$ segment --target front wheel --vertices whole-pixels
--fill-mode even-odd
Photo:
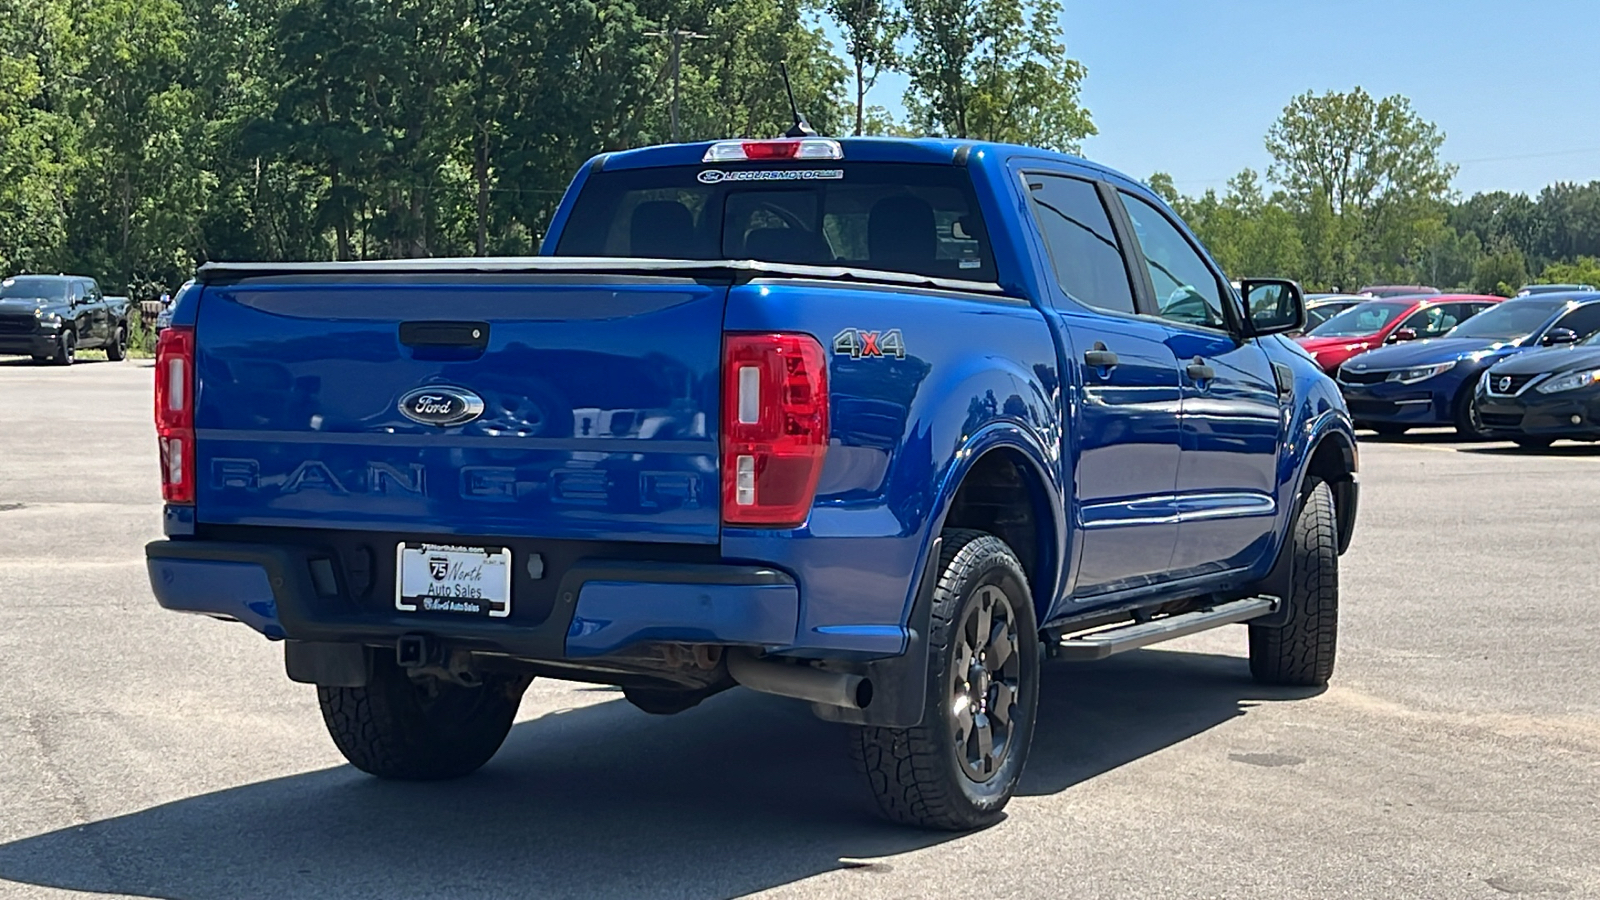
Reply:
[[[401,780],[434,780],[460,777],[476,771],[495,754],[507,736],[527,682],[503,676],[488,676],[480,686],[468,687],[432,678],[414,679],[395,663],[392,654],[376,653],[368,686],[359,688],[317,687],[317,693],[325,724],[337,748],[354,767],[381,778]]]
[[[1454,425],[1459,437],[1471,441],[1483,440],[1487,438],[1477,407],[1474,401],[1478,379],[1481,375],[1477,378],[1471,378],[1462,388],[1455,403],[1454,416]]]
[[[852,755],[866,774],[882,814],[893,821],[928,828],[964,831],[996,823],[1016,788],[1032,741],[1038,705],[1040,655],[1038,631],[1026,575],[1012,550],[1000,538],[979,531],[951,530],[944,532],[939,581],[933,592],[929,644],[929,679],[922,725],[907,729],[857,727],[852,736]]]
[[[1258,682],[1274,685],[1316,687],[1327,685],[1333,671],[1336,652],[1338,611],[1338,542],[1333,494],[1327,482],[1313,480],[1291,532],[1292,574],[1290,594],[1281,601],[1289,605],[1288,620],[1281,626],[1249,624],[1249,661],[1252,674]]]
[[[74,332],[68,330],[57,339],[57,345],[52,360],[55,365],[64,366],[71,366],[76,360],[76,336]]]
[[[105,348],[108,360],[112,362],[121,361],[126,357],[128,338],[126,326],[120,325],[116,329],[111,340]]]

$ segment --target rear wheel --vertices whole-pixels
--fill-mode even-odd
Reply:
[[[1016,789],[1033,736],[1038,700],[1039,647],[1037,626],[1026,577],[1012,549],[996,536],[974,530],[945,531],[939,582],[934,590],[930,631],[928,695],[921,726],[905,729],[857,727],[852,736],[852,754],[866,774],[882,814],[893,821],[929,828],[962,831],[995,823]]]
[[[376,653],[368,686],[359,688],[317,687],[318,699],[329,734],[344,757],[357,769],[382,778],[404,780],[433,780],[460,777],[477,770],[497,752],[508,733],[527,682],[506,676],[487,676],[481,686],[468,687],[432,678],[414,679],[395,663],[391,653]]]
[[[1314,479],[1291,532],[1292,576],[1290,595],[1282,600],[1290,606],[1287,622],[1281,626],[1249,625],[1249,660],[1252,674],[1260,683],[1291,686],[1325,686],[1333,673],[1336,652],[1338,609],[1338,543],[1333,495],[1327,483]]]
[[[76,337],[74,332],[68,330],[57,339],[57,345],[52,360],[55,365],[70,366],[75,362],[76,348]]]
[[[105,349],[109,361],[120,361],[125,358],[128,341],[126,325],[119,325]]]

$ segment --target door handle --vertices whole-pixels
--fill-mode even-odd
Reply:
[[[1107,369],[1118,365],[1119,359],[1116,353],[1108,350],[1102,342],[1096,342],[1092,349],[1085,351],[1083,358],[1086,365],[1092,368]]]
[[[1191,380],[1198,383],[1212,380],[1216,377],[1214,368],[1206,364],[1200,357],[1196,357],[1186,368],[1186,372]]]

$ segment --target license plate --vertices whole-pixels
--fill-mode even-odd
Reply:
[[[440,612],[501,618],[510,616],[512,562],[510,549],[402,542],[397,547],[397,576],[396,609],[408,612]]]

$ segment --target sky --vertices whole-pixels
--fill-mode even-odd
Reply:
[[[1600,0],[1121,0],[1063,0],[1062,27],[1069,54],[1088,66],[1081,98],[1101,133],[1084,141],[1083,155],[1143,180],[1156,171],[1168,172],[1185,195],[1225,189],[1228,178],[1247,166],[1264,174],[1270,162],[1263,137],[1289,100],[1298,93],[1363,88],[1376,97],[1403,94],[1447,135],[1441,155],[1461,168],[1452,186],[1465,195],[1497,189],[1535,194],[1551,182],[1600,180]],[[882,78],[868,101],[899,112],[906,79],[890,74]]]

